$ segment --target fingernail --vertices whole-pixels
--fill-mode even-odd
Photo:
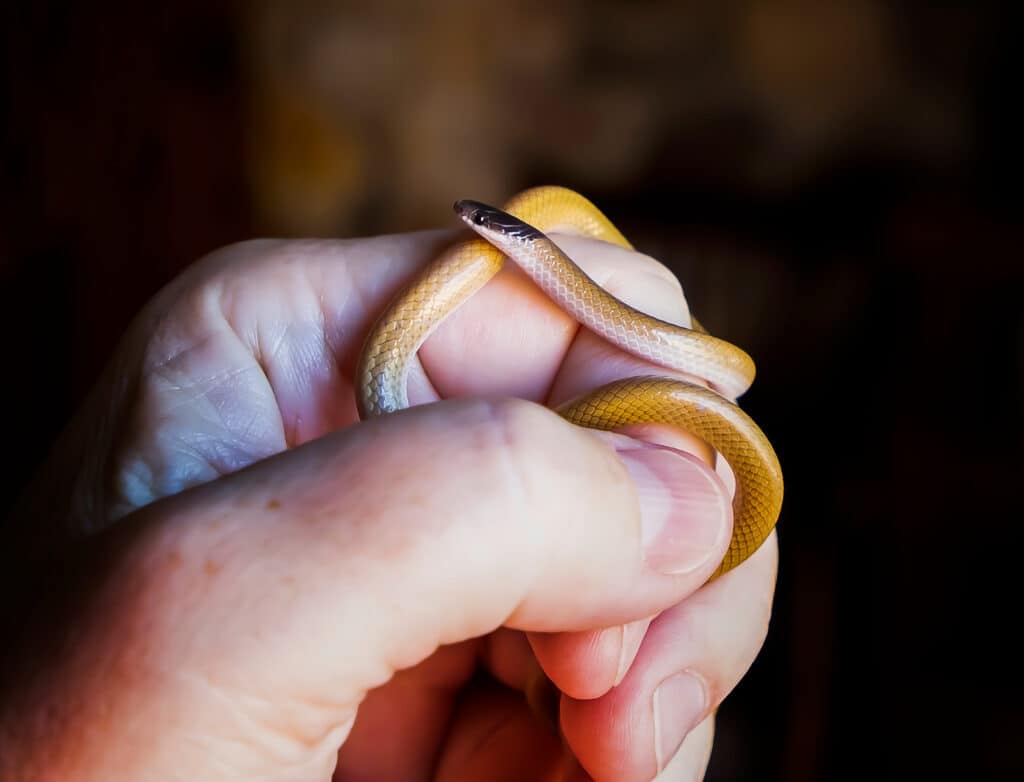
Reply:
[[[619,451],[619,455],[629,470],[640,501],[643,545],[647,564],[656,571],[667,574],[688,573],[706,563],[720,548],[731,521],[731,501],[723,484],[716,473],[690,454],[663,446],[649,446]]]
[[[684,672],[665,679],[657,688],[652,697],[654,728],[655,753],[658,771],[662,771],[678,750],[686,736],[698,723],[705,713],[707,706],[707,696],[703,682],[694,675]]]
[[[619,658],[614,684],[616,687],[621,683],[637,655],[650,623],[650,619],[644,619],[622,625],[619,629],[621,633]]]

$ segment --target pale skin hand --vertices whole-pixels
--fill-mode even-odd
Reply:
[[[558,779],[636,780],[701,778],[711,750],[713,712],[751,664],[766,634],[777,560],[774,535],[750,561],[702,589],[729,540],[728,495],[721,481],[698,459],[576,429],[534,403],[455,400],[356,425],[351,376],[365,330],[394,290],[451,238],[434,232],[345,242],[259,242],[227,248],[200,262],[158,296],[134,323],[100,385],[56,450],[49,472],[24,504],[21,520],[51,552],[76,532],[110,527],[105,533],[70,544],[50,585],[21,616],[19,640],[6,650],[0,718],[0,778],[7,780],[331,780],[381,780]],[[428,339],[410,384],[413,403],[453,397],[514,397],[554,404],[615,377],[651,370],[577,328],[514,271],[507,269]],[[687,315],[679,287],[663,268],[638,254],[568,237],[561,243],[601,284],[644,311],[681,322]],[[535,718],[518,693],[536,679],[537,659],[561,691],[561,738]],[[637,461],[676,484],[675,501],[634,480]],[[686,437],[649,429],[630,433],[707,456]],[[668,534],[645,539],[653,509],[675,521]],[[473,674],[481,667],[506,687]]]

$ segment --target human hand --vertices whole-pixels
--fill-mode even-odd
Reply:
[[[651,369],[582,331],[511,268],[501,273],[426,342],[409,383],[413,403],[458,398],[357,425],[351,378],[364,333],[392,293],[451,238],[435,232],[344,242],[256,242],[219,250],[172,283],[139,316],[21,512],[20,518],[61,576],[18,606],[19,637],[6,651],[0,723],[0,777],[6,780],[305,779],[352,779],[650,779],[672,761],[663,778],[699,778],[710,754],[714,710],[751,664],[766,634],[777,559],[774,535],[745,565],[702,587],[729,543],[731,517],[728,493],[716,474],[687,452],[709,456],[691,437],[647,426],[628,433],[672,446],[658,449],[633,438],[582,431],[530,401],[466,401],[509,397],[555,404],[604,382]],[[589,240],[558,239],[601,284],[642,310],[676,321],[686,320],[685,302],[671,274],[642,256]],[[537,678],[537,660],[561,692],[561,738],[533,716],[520,694]]]

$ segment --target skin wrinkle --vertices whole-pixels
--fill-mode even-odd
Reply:
[[[264,373],[269,377],[270,373],[268,367],[278,361],[283,347],[286,343],[287,338],[293,329],[293,324],[289,322],[285,322],[282,328],[278,329],[275,339],[269,350],[263,347],[263,340],[264,329],[257,325],[256,329],[257,339],[257,344],[261,347],[258,351],[260,366],[264,369]]]
[[[286,420],[282,410],[281,397],[278,384],[274,379],[276,373],[272,372],[272,367],[279,359],[281,350],[287,336],[293,329],[289,322],[279,332],[275,342],[268,352],[263,346],[263,331],[257,324],[256,331],[257,338],[256,342],[259,347],[257,351],[259,365],[274,397],[275,405],[279,412],[282,427],[285,437],[285,448],[291,448],[297,444],[300,423],[297,412]]]
[[[220,309],[222,317],[241,344],[246,345],[263,374],[274,397],[287,447],[294,447],[305,439],[301,433],[303,420],[301,412],[296,411],[285,418],[281,395],[283,391],[274,369],[289,366],[301,373],[306,366],[302,361],[284,360],[280,358],[285,345],[289,344],[289,335],[295,332],[290,322],[277,334],[273,344],[267,348],[263,336],[264,332],[259,321],[254,330],[254,339],[250,342],[243,339],[235,322],[238,316],[228,313],[235,308],[225,302],[239,295],[233,290],[222,292]],[[327,366],[340,369],[336,351],[327,334],[327,315],[325,309],[324,287],[312,279],[313,268],[301,263],[304,253],[324,247],[340,251],[342,261],[346,260],[344,250],[348,240],[324,242],[300,242],[298,247],[293,249],[290,243],[284,243],[288,252],[282,257],[271,251],[267,261],[273,263],[275,256],[281,265],[297,264],[300,294],[319,290],[316,307],[309,308],[315,317],[307,322],[332,360]],[[357,286],[353,285],[353,278],[348,264],[339,263],[345,277],[339,282],[332,283],[340,290],[347,291],[341,306],[342,310],[348,305]],[[298,386],[302,378],[293,372],[292,384]]]
[[[243,450],[243,443],[251,442],[255,437],[255,435],[264,427],[262,426],[264,419],[261,413],[253,412],[240,427],[236,427],[238,430],[238,435],[235,439],[234,446],[239,450]]]
[[[342,250],[342,260],[345,260],[344,249],[351,242],[336,240],[326,241],[272,242],[266,255],[265,262],[271,265],[296,265],[295,271],[300,276],[298,288],[302,293],[319,290],[317,306],[310,308],[314,315],[314,320],[309,321],[313,332],[319,334],[320,340],[334,360],[326,365],[337,367],[336,349],[330,342],[326,330],[327,319],[324,303],[323,285],[317,285],[312,276],[314,269],[322,276],[321,267],[311,267],[302,263],[305,253]],[[282,389],[276,379],[275,361],[292,330],[286,329],[279,334],[275,344],[269,350],[264,345],[261,330],[257,327],[252,340],[244,340],[235,324],[236,317],[229,314],[230,305],[222,304],[224,318],[241,343],[247,345],[268,381],[268,385],[273,393],[288,447],[293,447],[305,439],[301,432],[303,418],[300,411],[289,415],[287,422],[283,411],[286,406],[281,404]],[[352,291],[351,276],[346,263],[338,264],[347,279],[337,286],[339,290]],[[298,386],[301,378],[297,376],[292,378],[294,385]],[[301,362],[291,362],[301,371],[303,367]],[[350,297],[347,293],[343,306],[347,306]],[[232,290],[229,295],[233,297],[237,294]]]
[[[292,435],[281,411],[280,399],[269,369],[275,354],[273,350],[268,354],[263,345],[263,331],[258,320],[254,328],[254,339],[251,345],[247,344],[224,307],[222,305],[220,314],[225,324],[237,340],[250,354],[259,368],[274,399],[274,406],[277,410],[280,427],[284,435],[285,447],[291,447],[293,440]],[[279,348],[287,331],[286,327],[275,348]]]
[[[182,387],[175,384],[171,369],[179,366],[190,356],[200,351],[216,345],[218,340],[224,336],[227,330],[218,327],[216,323],[206,325],[205,320],[208,315],[204,312],[201,317],[200,325],[206,326],[197,337],[183,339],[183,335],[160,335],[159,330],[152,341],[157,342],[165,342],[172,341],[181,345],[152,364],[144,359],[142,376],[144,383],[148,385],[148,378],[153,377],[165,379],[173,391]],[[235,368],[225,368],[223,373],[231,373]],[[189,372],[178,370],[184,375],[188,376]],[[153,352],[151,348],[146,351],[147,355]],[[190,385],[200,385],[197,381]],[[216,379],[216,373],[212,379]]]
[[[188,340],[175,339],[174,342],[182,342],[181,346],[152,363],[146,360],[154,352],[152,347],[147,347],[146,356],[143,360],[142,377],[147,377],[151,375],[159,377],[170,374],[166,371],[174,365],[179,364],[183,357],[200,349],[206,347],[216,339],[219,334],[210,328],[202,332],[199,337]],[[169,336],[156,333],[151,341],[170,341]]]
[[[280,407],[276,393],[265,364],[266,357],[261,348],[262,344],[259,327],[255,331],[255,340],[251,343],[246,341],[235,326],[225,309],[221,307],[218,311],[218,315],[222,324],[226,327],[225,332],[233,339],[236,346],[241,346],[244,354],[249,356],[253,362],[253,366],[248,369],[253,370],[258,368],[266,385],[272,396],[278,413],[278,424],[281,431],[286,432],[285,422],[281,419]]]
[[[189,406],[200,400],[207,400],[213,409],[218,410],[217,404],[210,397],[213,392],[218,390],[230,381],[254,371],[254,366],[228,368],[215,374],[203,377],[189,384],[178,384],[173,381],[166,367],[162,372],[160,379],[165,380],[167,385],[155,391],[163,397],[169,391],[174,392],[175,402],[164,410],[163,417],[170,418],[171,414],[182,408]],[[178,392],[195,389],[194,393],[181,399]]]
[[[240,443],[245,439],[244,435],[248,432],[257,430],[255,424],[261,420],[261,415],[255,412],[249,416],[246,423],[239,427],[238,423],[227,415],[227,411],[231,409],[225,402],[214,398],[214,392],[218,391],[232,379],[248,374],[253,371],[254,367],[243,367],[233,371],[224,373],[214,378],[206,378],[195,384],[200,390],[179,402],[175,393],[175,402],[160,415],[160,420],[173,425],[175,413],[179,410],[202,402],[201,409],[195,412],[206,411],[213,414],[205,417],[206,421],[216,424],[219,435],[216,439],[204,432],[196,432],[190,441],[178,438],[178,442],[201,443],[205,441],[222,440],[222,434],[231,434],[233,442]],[[161,398],[166,395],[160,392]],[[185,389],[185,385],[177,388]]]
[[[344,289],[344,297],[341,301],[335,302],[329,313],[327,300],[321,293],[320,300],[320,309],[324,326],[324,341],[332,358],[332,369],[346,388],[352,389],[357,355],[361,343],[353,337],[362,331],[346,323],[344,312],[358,309],[363,314],[367,313],[365,302],[361,300],[358,306],[352,303],[357,286],[353,283],[353,277],[348,264],[345,264],[347,279]]]
[[[241,427],[225,415],[224,403],[214,400],[215,392],[229,385],[230,381],[257,370],[259,365],[230,367],[199,379],[189,384],[196,390],[183,398],[175,392],[170,407],[166,406],[167,391],[189,390],[189,385],[180,382],[179,377],[195,376],[183,369],[173,369],[198,352],[209,349],[225,337],[244,345],[226,319],[220,322],[228,328],[207,327],[196,340],[191,340],[147,368],[136,392],[138,415],[143,415],[147,406],[154,405],[162,411],[159,419],[173,426],[174,413],[204,401],[202,407],[215,415],[210,420],[216,423],[221,434],[215,441],[223,441],[223,434],[230,434],[236,446],[233,452],[250,458],[224,458],[225,451],[221,448],[222,465],[194,441],[177,439],[176,453],[188,457],[185,461],[205,467],[208,472],[200,482],[204,482],[233,471],[253,461],[251,445],[244,445],[246,432],[256,431],[255,423],[263,420],[264,411],[252,412],[248,422]],[[151,457],[140,453],[133,457],[121,449],[122,455],[111,460],[117,474],[130,477],[119,479],[111,513],[116,519],[168,493],[157,489],[177,472],[178,460],[162,458],[158,467]],[[168,484],[178,491],[195,485],[195,481],[174,479]],[[146,496],[139,492],[140,483],[146,487]],[[162,388],[153,379],[164,380]],[[144,400],[150,394],[156,395],[156,399]],[[189,472],[194,476],[198,474],[193,466]]]
[[[299,754],[324,745],[333,735],[352,718],[348,715],[356,709],[351,703],[305,699],[282,703],[279,696],[245,692],[220,684],[210,675],[194,671],[182,671],[175,676],[178,680],[197,685],[228,709],[237,720],[267,734],[278,736],[287,744],[294,744]],[[323,723],[324,727],[317,734],[306,736],[293,727],[297,722],[308,723],[312,721]],[[287,759],[279,753],[274,756],[274,763],[296,763],[297,759]],[[298,721],[293,714],[295,710],[314,713]],[[263,742],[253,742],[255,746],[260,746]],[[282,746],[281,750],[287,750],[287,746]]]
[[[340,370],[335,353],[331,345],[328,334],[328,325],[326,311],[326,302],[324,292],[324,286],[315,286],[309,277],[308,269],[304,275],[307,285],[311,291],[319,291],[317,297],[317,305],[314,309],[316,327],[314,331],[318,338],[315,355],[323,360],[319,362],[324,368],[328,376],[340,379]],[[298,428],[302,417],[296,417],[296,428]]]
[[[320,296],[314,309],[315,320],[311,321],[313,327],[308,335],[307,350],[302,351],[305,360],[297,365],[301,371],[295,372],[292,379],[296,390],[308,385],[316,385],[310,380],[320,374],[332,379],[337,385],[341,385],[337,363],[328,341],[326,319],[323,308],[323,297]],[[293,425],[296,433],[294,439],[296,443],[309,439],[309,435],[302,432],[302,426],[305,419],[300,409],[294,416]],[[321,405],[326,405],[330,408],[325,410],[322,416],[325,420],[337,421],[337,416],[331,414],[338,405],[338,397],[332,394],[331,398],[318,400]]]
[[[116,519],[153,500],[158,494],[156,486],[164,481],[156,465],[134,445],[114,445],[110,460],[115,488],[109,506],[111,516]],[[166,356],[145,369],[133,395],[135,402],[127,407],[136,410],[136,417],[144,417],[149,394],[154,394],[162,401],[154,404],[160,408],[165,395],[159,384],[153,383],[154,378],[163,379],[172,390],[184,389],[183,385],[174,382],[171,377],[170,366],[180,363],[186,356],[211,343],[215,336],[210,332],[204,332],[197,343],[190,343]],[[204,396],[205,392],[199,392],[187,398],[159,417],[166,422],[170,417],[169,413],[182,406],[193,403]],[[119,429],[123,429],[129,419],[122,419]],[[203,458],[203,462],[216,474],[213,466]]]

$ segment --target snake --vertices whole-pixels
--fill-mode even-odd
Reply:
[[[754,553],[774,529],[782,507],[783,481],[779,460],[763,431],[734,401],[752,385],[756,365],[745,351],[708,333],[694,318],[688,328],[650,316],[617,299],[586,274],[547,234],[568,232],[633,250],[632,245],[603,213],[585,197],[564,187],[542,186],[523,191],[498,208],[473,200],[456,201],[454,211],[477,236],[455,243],[435,258],[388,303],[368,333],[356,366],[355,395],[361,421],[409,407],[407,387],[410,366],[423,343],[447,316],[482,288],[511,259],[560,308],[586,328],[613,345],[654,365],[702,380],[704,384],[653,374],[621,379],[585,393],[557,407],[556,412],[571,423],[592,429],[614,430],[637,424],[659,424],[677,427],[704,441],[727,463],[735,478],[732,539],[712,579],[736,567]]]

